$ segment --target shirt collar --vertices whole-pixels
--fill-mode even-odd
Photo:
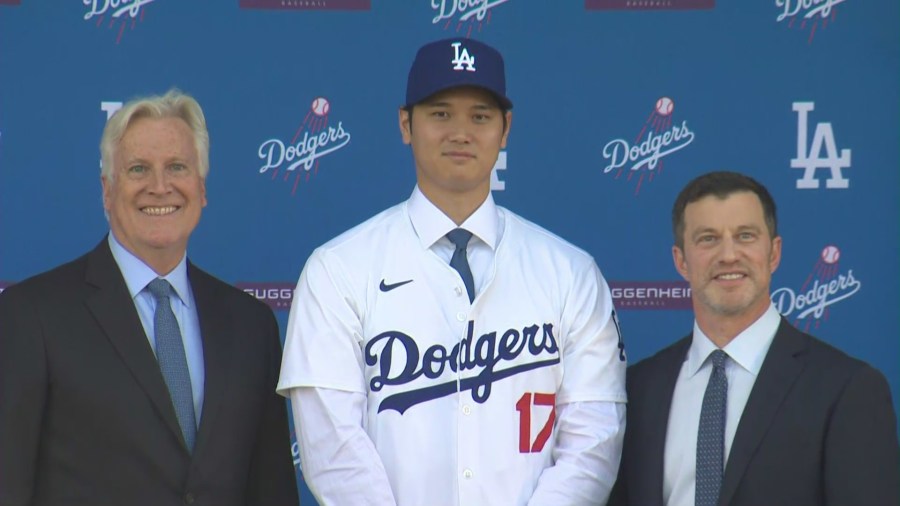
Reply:
[[[772,303],[764,314],[727,344],[723,349],[732,360],[754,376],[758,375],[760,369],[780,323],[781,317]],[[687,372],[689,377],[697,373],[703,365],[710,354],[717,349],[716,345],[706,336],[695,321],[694,325],[692,342],[687,355]]]
[[[158,277],[165,279],[172,285],[177,295],[186,306],[191,307],[192,299],[187,276],[186,253],[175,268],[165,276],[158,276],[155,271],[147,265],[139,258],[125,248],[115,237],[114,233],[110,231],[108,241],[112,254],[125,280],[130,295],[133,299],[146,288],[147,284]]]
[[[493,250],[496,246],[499,226],[499,212],[490,192],[485,200],[465,222],[458,227],[455,223],[426,197],[416,185],[407,204],[407,209],[413,226],[423,248],[426,249],[430,248],[450,231],[457,228],[464,228],[471,232]]]

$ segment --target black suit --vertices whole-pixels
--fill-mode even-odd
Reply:
[[[123,278],[105,239],[96,249],[77,260],[8,288],[0,297],[0,506],[88,505],[93,506],[236,505],[295,506],[298,502],[285,403],[275,393],[281,353],[277,324],[271,311],[263,304],[188,263],[188,273],[200,323],[205,369],[204,403],[193,456],[186,449],[167,388]]]
[[[898,506],[900,502],[900,450],[898,446],[896,421],[889,388],[882,374],[867,365],[796,329],[783,318],[741,416],[726,465],[719,505],[748,506]],[[689,336],[628,369],[627,379],[628,401],[626,434],[619,476],[609,505],[662,506],[665,438],[679,435],[666,433],[674,387],[691,342]]]

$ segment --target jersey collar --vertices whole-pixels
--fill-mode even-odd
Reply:
[[[457,228],[456,224],[429,200],[421,191],[417,185],[407,203],[407,209],[414,229],[424,250],[430,248],[450,231]],[[496,248],[499,224],[499,211],[490,192],[487,198],[465,222],[459,226],[471,232],[493,250]]]

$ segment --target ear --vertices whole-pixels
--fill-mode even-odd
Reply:
[[[782,247],[782,239],[780,236],[776,236],[772,241],[772,250],[770,254],[769,264],[770,274],[775,272],[780,264]]]
[[[689,281],[688,272],[687,266],[685,260],[685,256],[683,250],[677,246],[673,246],[672,249],[673,261],[676,269],[683,278],[687,281]]]
[[[506,149],[507,141],[511,126],[512,120],[512,112],[507,110],[505,114],[506,116],[506,129],[502,137],[500,145],[501,149]]]
[[[207,203],[207,196],[205,182],[205,178],[201,178],[200,181],[201,206],[202,207],[206,207]]]
[[[101,184],[102,190],[103,204],[104,210],[108,213],[110,209],[111,189],[113,182],[109,180],[106,176],[101,176]]]
[[[398,121],[401,134],[403,142],[408,145],[411,143],[411,112],[401,107],[398,114]]]

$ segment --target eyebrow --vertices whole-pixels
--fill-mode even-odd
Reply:
[[[470,107],[470,109],[485,110],[499,110],[499,107],[495,105],[488,102],[478,102]],[[426,102],[421,105],[428,107],[436,108],[441,107],[450,107],[454,106],[448,101],[442,100],[436,100],[432,102]]]
[[[706,233],[718,233],[716,228],[710,227],[707,226],[696,230],[691,234],[691,238],[695,238]],[[755,232],[759,232],[763,229],[756,225],[741,225],[736,228],[736,232],[738,233],[750,231]]]

